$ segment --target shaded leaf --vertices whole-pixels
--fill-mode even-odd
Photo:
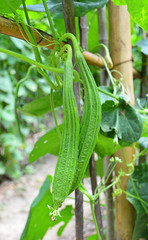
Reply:
[[[111,0],[113,1],[115,5],[126,5],[126,0]]]
[[[106,102],[102,104],[102,111],[101,128],[104,133],[107,133],[107,135],[113,131],[117,134],[119,140],[119,144],[122,146],[127,146],[135,142],[141,137],[143,124],[142,121],[140,114],[129,104],[124,101],[124,99],[121,99],[120,103],[118,106],[114,101],[110,100],[104,101]]]
[[[88,12],[94,9],[103,7],[108,1],[109,0],[93,0],[91,1],[85,0],[74,1],[75,15],[77,17],[84,16]],[[51,1],[47,1],[47,5],[49,10],[51,14],[54,18],[63,18],[62,4],[62,0],[49,0]],[[31,5],[27,5],[27,9],[32,11],[39,12],[45,12],[44,6],[41,2],[41,4]]]
[[[46,95],[48,96],[44,96],[37,99],[25,105],[21,108],[19,107],[18,109],[24,114],[31,115],[29,116],[34,116],[38,117],[43,115],[48,112],[51,111],[50,98],[50,94]],[[62,89],[59,90],[53,93],[53,97],[54,105],[55,108],[61,106],[62,104]]]
[[[120,109],[119,124],[119,132],[118,134],[119,138],[119,142],[122,146],[123,145],[126,143],[132,144],[132,143],[137,141],[140,137],[142,132],[142,128],[143,126],[141,117],[139,113],[129,104],[127,104],[124,110]]]
[[[114,101],[111,100],[110,102],[109,100],[105,102],[102,106],[102,112],[101,129],[105,132],[109,132],[113,130],[113,128],[116,132],[118,129],[118,122],[119,110],[117,105],[115,105]]]
[[[26,224],[22,234],[20,240],[36,240],[43,239],[44,236],[48,229],[55,226],[56,225],[60,222],[64,222],[64,223],[59,229],[57,233],[59,237],[62,233],[67,224],[70,220],[73,215],[72,212],[72,206],[66,206],[66,208],[61,211],[61,218],[59,217],[56,222],[50,220],[49,214],[49,210],[46,205],[53,206],[52,195],[50,191],[50,187],[52,179],[52,177],[51,176],[47,176],[42,186],[38,195],[33,202],[31,206]]]
[[[56,128],[54,128],[52,129],[44,135],[35,143],[34,147],[29,156],[29,162],[31,163],[33,162],[42,156],[46,155],[47,153],[52,154],[58,156],[59,151],[60,147],[60,141]],[[63,125],[62,124],[58,126],[61,132],[62,132]]]
[[[8,7],[5,1],[1,1],[0,10],[0,12],[1,14],[12,13],[11,9],[9,8],[11,7]],[[17,10],[22,3],[22,1],[20,0],[15,1],[17,0],[8,0],[8,2],[13,9],[16,10]]]

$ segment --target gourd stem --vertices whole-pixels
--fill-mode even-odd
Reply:
[[[91,212],[92,212],[93,220],[95,225],[97,236],[99,240],[102,240],[101,237],[100,233],[97,222],[95,214],[93,201],[90,200]]]
[[[64,39],[68,38],[72,41],[74,48],[75,52],[78,51],[80,51],[80,49],[76,38],[73,34],[69,33],[65,33],[59,40],[61,43]]]
[[[30,41],[34,46],[33,45],[33,49],[35,56],[36,60],[42,63],[42,62],[39,51],[38,50],[35,38],[34,33],[31,27],[30,27],[31,25],[29,17],[26,6],[25,1],[26,0],[22,0],[23,6],[24,11],[28,26],[29,26],[29,30],[24,23],[21,24],[28,37]]]
[[[61,132],[60,132],[57,120],[54,107],[53,96],[53,89],[51,89],[50,98],[50,102],[52,114],[55,122],[57,132],[60,140],[61,140]]]
[[[27,72],[26,76],[17,83],[16,88],[14,102],[14,108],[15,116],[16,124],[18,131],[19,134],[22,141],[22,144],[24,144],[24,137],[21,131],[20,126],[20,122],[17,112],[17,106],[18,94],[20,86],[27,80],[29,76],[32,69],[36,67],[34,66],[30,66]]]
[[[42,0],[44,6],[47,16],[48,22],[49,20],[49,24],[51,28],[51,29],[54,39],[58,40],[56,39],[59,37],[57,36],[57,32],[55,30],[51,17],[50,12],[47,5],[46,0]]]
[[[118,102],[120,99],[120,97],[118,97],[115,95],[102,89],[103,88],[98,87],[98,91],[104,93],[104,94],[109,96],[117,100]]]

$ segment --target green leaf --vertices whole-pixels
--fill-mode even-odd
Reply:
[[[24,114],[31,115],[29,116],[34,116],[38,117],[43,115],[48,112],[51,111],[50,98],[50,94],[46,95],[48,96],[44,96],[37,99],[25,105],[21,108],[19,107],[18,109]],[[55,108],[61,106],[62,104],[62,89],[59,90],[53,93],[53,97],[54,105]]]
[[[142,121],[140,114],[129,104],[122,100],[118,106],[117,106],[115,102],[110,100],[106,100],[102,105],[102,111],[101,128],[104,133],[107,133],[107,135],[113,131],[117,134],[119,140],[119,144],[122,146],[127,146],[135,142],[141,137],[143,124]]]
[[[136,210],[137,214],[135,226],[132,240],[136,240],[140,238],[147,238],[148,234],[148,214],[146,214],[145,210],[140,202],[141,201],[131,196],[127,195],[127,198],[134,207]],[[131,177],[132,177],[132,182],[133,180],[137,192],[140,198],[141,199],[147,203],[147,207],[145,203],[145,206],[148,212],[148,164],[146,163],[142,164],[141,164],[135,167],[135,170]],[[133,185],[130,179],[129,180],[127,184],[127,192],[132,195],[137,196],[133,187]]]
[[[120,145],[115,143],[113,138],[110,138],[105,136],[100,133],[99,133],[98,137],[94,150],[98,155],[99,156],[103,158],[103,157],[112,155],[113,154],[119,149],[122,147]]]
[[[0,175],[1,175],[5,174],[6,170],[6,168],[3,162],[1,160],[0,162]]]
[[[126,5],[126,0],[111,0],[113,1],[115,5]]]
[[[118,129],[118,125],[119,117],[118,119],[119,114],[119,110],[117,105],[115,105],[114,101],[110,100],[112,101],[107,100],[103,105],[102,103],[102,114],[101,127],[102,131],[107,132],[109,132],[113,130],[113,128],[116,132]]]
[[[42,156],[46,155],[47,153],[58,156],[59,151],[60,147],[60,141],[56,128],[54,128],[52,129],[44,135],[35,143],[34,147],[29,156],[29,162],[31,163],[33,162]],[[62,132],[63,125],[62,124],[58,126],[61,132]]]
[[[142,117],[143,124],[143,128],[142,135],[140,136],[144,137],[148,137],[148,117],[144,116],[145,117]]]
[[[101,104],[105,103],[107,101],[114,101],[115,103],[115,99],[112,97],[99,91],[100,101],[101,99]],[[107,86],[100,86],[99,88],[106,91],[110,93],[112,93],[112,88]]]
[[[1,0],[0,11],[1,14],[12,13],[11,9],[10,8],[10,7],[8,7],[5,0],[3,0],[2,2]],[[17,10],[22,3],[22,1],[20,0],[15,1],[17,0],[7,0],[11,7],[11,8],[14,8],[12,9]]]
[[[138,215],[137,216],[135,224],[135,226],[133,234],[132,240],[143,239],[147,239],[148,233],[148,214],[145,212],[143,212]]]
[[[148,32],[148,13],[147,15],[148,9],[148,1],[146,0],[139,1],[135,0],[126,0],[128,8],[128,10],[130,14],[136,23],[147,32]]]
[[[87,14],[87,19],[88,35],[88,51],[90,51],[95,47],[93,46],[97,46],[99,42],[98,26],[98,17],[97,12],[92,11]]]
[[[93,0],[91,1],[85,0],[74,1],[75,12],[75,16],[77,17],[84,16],[88,12],[94,9],[103,7],[108,1],[109,0]],[[63,18],[62,4],[62,0],[49,0],[51,1],[47,1],[47,5],[49,10],[50,10],[51,15],[55,18]],[[39,12],[45,12],[44,6],[41,2],[41,4],[31,5],[27,5],[27,9],[32,11]]]
[[[98,239],[96,234],[94,234],[90,236],[85,240],[97,240]]]
[[[148,32],[148,2],[147,0],[138,1],[136,0],[113,0],[114,4],[120,5],[127,4],[128,10],[130,14],[130,15],[137,24],[147,32]]]
[[[50,220],[49,214],[49,210],[46,205],[53,206],[52,195],[50,189],[52,178],[51,176],[47,176],[42,186],[38,195],[33,202],[31,206],[26,224],[22,234],[20,240],[36,240],[43,239],[44,236],[48,229],[49,228],[53,227],[59,223],[60,222],[64,222],[64,223],[59,229],[57,233],[59,237],[62,233],[67,224],[70,220],[73,215],[72,212],[72,206],[66,206],[66,208],[61,211],[61,218],[59,217],[56,222]]]

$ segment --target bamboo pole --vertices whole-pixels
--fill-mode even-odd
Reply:
[[[16,22],[10,19],[0,16],[0,33],[6,35],[14,37],[20,39],[29,41],[29,40],[20,23],[16,23]],[[55,42],[52,35],[49,34],[39,29],[33,28],[33,30],[37,44],[40,46],[43,46],[49,49],[53,50],[54,46],[55,46]],[[85,51],[84,50],[83,55],[88,64],[94,65],[99,67],[104,68],[104,64],[101,58],[87,51]],[[142,79],[141,78],[141,74],[135,69],[133,69],[133,71],[134,77]],[[66,43],[64,42],[61,44],[63,45]]]
[[[130,20],[129,15],[127,10],[127,6],[115,6],[110,0],[109,3],[109,44],[111,56],[115,66],[114,68],[122,73],[123,77],[123,83],[128,95],[130,99],[130,103],[134,106],[134,94],[133,85],[132,64],[132,60],[130,27]],[[122,194],[121,196],[117,196],[115,202],[116,216],[115,214],[116,222],[116,227],[117,239],[122,240],[131,240],[132,238],[133,231],[135,220],[135,212],[133,207],[126,199],[126,195]],[[118,151],[115,155],[122,159],[123,163],[116,166],[115,171],[116,177],[120,168],[127,172],[125,161],[122,151]],[[125,154],[128,163],[131,163],[133,159],[133,155],[135,151],[133,147],[125,147]],[[126,191],[126,185],[128,180],[128,176],[124,176],[121,180],[120,187]]]

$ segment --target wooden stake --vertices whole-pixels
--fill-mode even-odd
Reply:
[[[126,6],[115,6],[110,0],[109,3],[109,45],[111,57],[113,61],[115,67],[114,68],[122,73],[123,77],[123,83],[128,95],[130,99],[131,104],[134,105],[134,94],[133,85],[132,62],[131,41],[130,24],[130,20],[128,12]],[[135,214],[133,206],[126,200],[126,195],[122,194],[121,196],[116,197],[116,228],[117,238],[120,240],[131,240],[132,238],[133,231],[135,220]],[[115,169],[115,174],[117,175],[120,168],[127,172],[125,161],[123,156],[122,151],[118,151],[115,155],[122,159],[123,163],[118,165]],[[133,159],[133,155],[135,151],[133,146],[125,148],[125,153],[128,163],[131,163]],[[122,177],[120,187],[126,191],[126,185],[129,177],[124,176],[126,177]]]

